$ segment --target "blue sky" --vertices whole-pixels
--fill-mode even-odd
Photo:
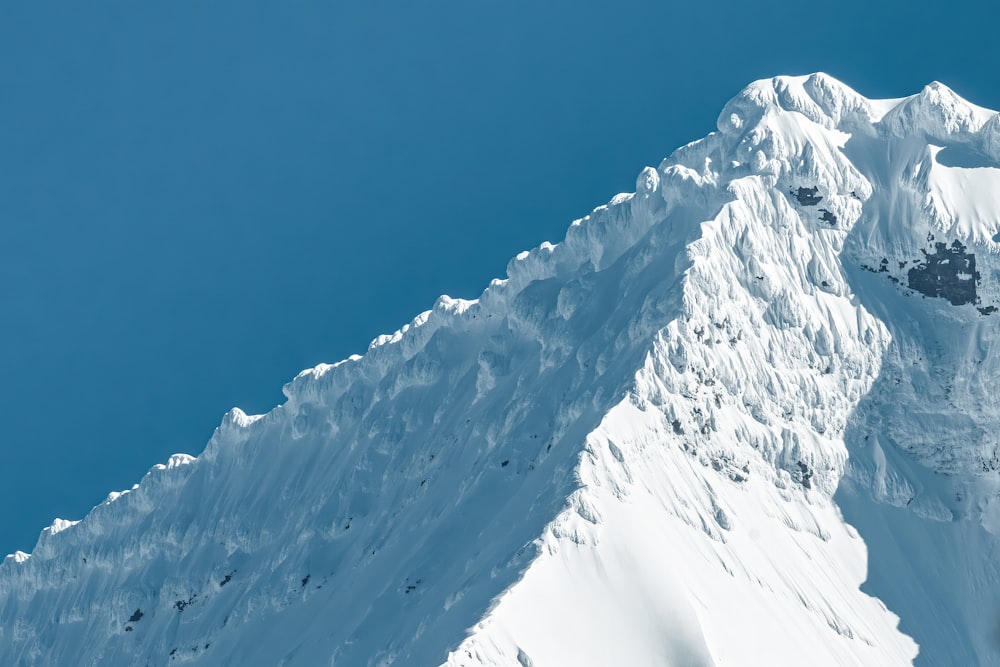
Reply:
[[[280,386],[302,368],[363,351],[372,337],[397,329],[441,294],[474,298],[517,251],[561,237],[568,223],[620,191],[632,190],[639,169],[711,130],[723,103],[751,79],[824,70],[869,96],[903,96],[938,78],[978,104],[1000,109],[994,11],[984,3],[843,2],[814,6],[784,2],[445,2],[149,2],[0,3],[0,517],[0,553],[31,549],[39,531],[57,516],[77,520],[111,491],[130,487],[152,465],[179,451],[198,454],[225,410],[235,405],[260,413],[281,402]]]

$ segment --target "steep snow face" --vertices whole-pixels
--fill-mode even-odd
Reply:
[[[43,532],[33,553],[11,555],[0,566],[0,664],[64,664],[553,665],[911,664],[1000,664],[993,617],[982,612],[1000,593],[996,548],[1000,529],[995,396],[990,391],[1000,304],[995,238],[1000,229],[1000,119],[936,83],[906,100],[872,101],[819,73],[755,82],[725,106],[715,132],[640,173],[635,189],[571,225],[563,242],[519,254],[475,302],[444,298],[397,333],[374,340],[366,355],[305,371],[285,387],[287,402],[262,417],[231,411],[198,459],[177,454],[128,492],[112,495],[80,522],[57,521]]]
[[[865,576],[865,548],[831,503],[847,455],[843,437],[851,412],[879,373],[881,354],[890,342],[885,327],[856,302],[839,266],[839,255],[872,187],[842,154],[847,138],[805,90],[807,85],[826,88],[831,95],[818,98],[842,117],[871,114],[862,100],[823,77],[756,83],[730,104],[720,117],[720,133],[681,149],[658,168],[666,207],[663,224],[677,229],[684,221],[698,221],[699,237],[686,248],[690,264],[680,281],[681,308],[655,336],[629,396],[613,407],[589,437],[579,470],[582,487],[543,537],[544,552],[450,657],[448,665],[571,664],[711,665],[716,664],[907,664],[917,651],[912,641],[895,630],[896,619],[877,600],[858,593]]]
[[[837,498],[847,520],[859,529],[869,546],[871,568],[866,589],[901,614],[901,629],[915,637],[921,646],[918,665],[1000,665],[1000,611],[1000,563],[997,559],[1000,455],[1000,401],[993,386],[1000,364],[998,356],[1000,263],[996,236],[1000,230],[1000,166],[995,140],[999,117],[963,101],[940,84],[933,84],[887,115],[874,137],[856,135],[845,148],[853,163],[875,184],[875,196],[867,201],[855,233],[846,243],[844,267],[861,302],[885,324],[891,335],[879,379],[852,416],[847,431],[851,462]]]

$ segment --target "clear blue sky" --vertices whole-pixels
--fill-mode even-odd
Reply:
[[[826,71],[870,96],[903,96],[938,78],[977,103],[1000,109],[998,17],[986,2],[747,2],[441,1],[136,2],[0,3],[0,554],[33,547],[38,531],[57,517],[79,519],[110,491],[130,487],[151,466],[178,450],[198,455],[224,411],[235,405],[260,413],[281,402],[280,386],[302,368],[363,351],[372,337],[398,328],[442,293],[474,298],[517,251],[561,237],[568,223],[620,191],[630,191],[639,169],[711,130],[723,103],[751,80],[775,74]]]

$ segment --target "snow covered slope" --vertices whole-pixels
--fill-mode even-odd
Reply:
[[[1000,435],[1000,398],[990,385],[1000,367],[1000,243],[1000,116],[967,103],[939,83],[903,100],[869,101],[826,75],[756,81],[726,105],[714,133],[639,174],[636,188],[570,225],[565,241],[520,254],[475,302],[444,298],[397,333],[374,340],[366,355],[305,371],[284,388],[288,401],[262,417],[231,410],[199,458],[179,454],[75,523],[58,520],[43,532],[33,553],[9,556],[0,566],[0,665],[508,665],[526,667],[633,665],[1000,665]]]

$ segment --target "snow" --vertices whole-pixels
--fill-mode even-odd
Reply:
[[[51,536],[75,525],[79,521],[70,521],[58,518],[56,518],[50,527],[46,529]]]
[[[891,110],[880,121],[882,131],[894,136],[920,135],[937,140],[945,140],[977,132],[996,113],[973,104],[963,99],[948,87],[938,82],[932,82],[918,94],[906,99]]]
[[[931,161],[927,178],[928,206],[937,218],[939,227],[960,238],[971,239],[995,252],[1000,251],[1000,245],[993,239],[1000,230],[1000,162],[991,162],[982,156],[962,147],[951,147],[947,150],[931,145],[930,152]]]
[[[659,665],[796,664],[898,664],[914,650],[911,641],[894,633],[894,620],[875,599],[855,595],[864,575],[863,566],[845,572],[843,562],[863,563],[863,545],[839,519],[833,506],[800,508],[790,501],[773,504],[771,483],[726,484],[678,447],[662,448],[654,444],[671,438],[661,416],[626,403],[614,409],[599,430],[602,447],[593,441],[591,465],[584,463],[581,475],[595,486],[602,477],[627,474],[654,484],[644,489],[619,479],[619,486],[588,492],[590,502],[602,509],[601,520],[593,524],[574,518],[573,540],[558,540],[560,529],[544,536],[543,553],[518,584],[501,596],[494,611],[473,629],[473,635],[449,656],[448,665],[508,665],[519,651],[529,656],[534,664],[626,664]],[[613,433],[621,437],[618,456],[603,439]],[[879,637],[894,637],[896,646],[876,646]],[[798,567],[788,567],[798,554],[809,555]],[[832,534],[824,533],[817,520],[837,530]],[[648,448],[639,452],[635,442],[646,440]],[[814,638],[830,634],[819,648]]]
[[[869,100],[825,74],[755,81],[724,107],[715,132],[639,173],[635,188],[569,225],[565,239],[518,254],[476,301],[443,297],[397,332],[375,338],[365,355],[303,371],[282,389],[288,401],[263,416],[230,410],[199,457],[176,454],[127,492],[111,495],[79,522],[58,520],[42,533],[31,557],[19,552],[0,563],[0,664],[197,664],[550,666],[561,665],[1000,665],[992,606],[1000,595],[1000,435],[1000,399],[991,386],[1000,364],[993,342],[1000,326],[1000,261],[993,238],[1000,229],[1000,119],[937,83],[901,100]]]

